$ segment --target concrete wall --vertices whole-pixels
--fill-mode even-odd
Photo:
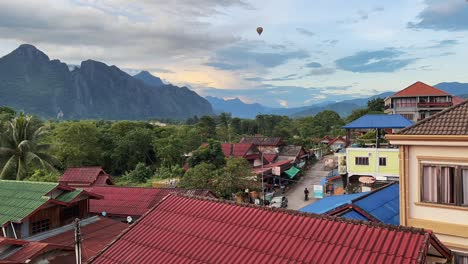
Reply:
[[[425,204],[420,202],[420,164],[428,163],[431,164],[446,164],[468,166],[468,146],[461,147],[453,146],[410,146],[409,151],[408,160],[409,164],[408,169],[408,200],[407,204],[408,208],[408,225],[430,229],[432,229],[440,240],[453,249],[461,249],[466,252],[468,249],[468,208],[454,206],[434,204]]]
[[[399,149],[369,148],[347,148],[347,168],[348,176],[359,175],[369,175],[373,176],[379,180],[386,180],[386,177],[399,177]],[[355,157],[369,157],[369,165],[355,165]],[[386,166],[379,166],[379,157],[386,157]]]

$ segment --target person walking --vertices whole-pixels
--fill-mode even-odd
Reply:
[[[306,202],[308,199],[309,191],[306,187],[304,190],[304,196],[306,198],[304,198]]]

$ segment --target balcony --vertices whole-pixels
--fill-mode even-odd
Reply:
[[[420,102],[416,105],[419,107],[423,108],[440,107],[448,107],[452,106],[452,102]]]

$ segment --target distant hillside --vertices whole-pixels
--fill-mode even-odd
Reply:
[[[354,109],[360,108],[361,106],[353,103],[343,102],[339,102],[335,103],[329,104],[325,106],[318,106],[316,107],[312,106],[305,110],[293,114],[293,117],[302,117],[306,116],[315,115],[320,112],[326,110],[332,110],[338,113],[341,117],[345,117],[350,115]]]
[[[337,112],[340,116],[345,117],[352,113],[353,110],[362,107],[366,106],[368,101],[375,98],[385,98],[394,92],[387,92],[381,94],[375,95],[368,98],[363,98],[341,101],[343,102],[326,102],[314,105],[294,108],[270,108],[257,103],[253,104],[247,104],[243,102],[238,98],[226,100],[215,97],[207,96],[206,98],[212,105],[216,113],[227,112],[236,117],[247,118],[255,118],[256,115],[261,114],[267,114],[284,115],[294,117],[299,117],[318,114],[317,113],[324,110],[332,110]]]
[[[132,119],[171,118],[178,119],[212,114],[212,108],[208,101],[185,87],[181,88],[170,85],[159,85],[155,86],[146,84],[142,81],[132,77],[115,66],[109,66],[100,62],[91,60],[83,61],[79,67],[73,67],[71,72],[67,65],[57,60],[50,60],[48,56],[33,46],[25,44],[6,56],[0,58],[0,105],[6,105],[14,108],[45,117],[54,117],[62,110],[65,119]],[[149,81],[158,79],[146,75]]]
[[[468,94],[468,83],[448,82],[444,82],[436,85],[434,86],[450,94],[463,97],[463,96],[460,95],[464,95]]]

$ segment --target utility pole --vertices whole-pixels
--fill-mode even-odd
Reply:
[[[75,250],[76,264],[80,264],[82,263],[81,258],[81,236],[80,223],[80,219],[76,218],[75,221]]]
[[[261,161],[262,171],[261,175],[262,179],[262,187],[263,201],[263,205],[265,205],[265,195],[264,178],[264,169],[263,171],[264,167],[263,168],[264,164],[264,158],[263,151],[261,151]]]

